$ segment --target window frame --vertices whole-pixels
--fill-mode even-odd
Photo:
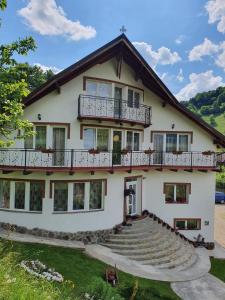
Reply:
[[[92,127],[86,126],[84,127],[83,128],[83,144],[84,150],[97,149],[101,150],[99,151],[102,152],[108,152],[110,149],[110,144],[111,138],[110,138],[111,136],[109,128],[99,127]],[[108,148],[107,150],[103,150],[99,149],[98,145],[98,131],[101,130],[107,130],[108,134]],[[94,147],[90,148],[85,147],[85,133],[84,135],[85,129],[89,129],[93,130],[95,134],[94,135],[94,145],[95,143]]]
[[[159,134],[163,136],[163,152],[170,153],[174,152],[173,151],[169,151],[169,152],[165,149],[167,149],[167,135],[173,134],[176,135],[176,149],[175,151],[189,152],[191,151],[192,137],[192,133],[190,132],[186,132],[166,131],[153,131],[151,135],[151,141],[153,144],[153,148],[155,148],[154,141],[154,136],[155,134]],[[180,136],[186,136],[188,137],[187,144],[187,151],[180,150]]]
[[[163,193],[165,196],[165,204],[188,204],[191,192],[191,183],[187,183],[179,182],[176,183],[172,182],[165,182],[163,186]],[[177,202],[177,186],[179,186],[180,185],[185,185],[186,189],[186,201],[184,202]],[[173,200],[172,202],[166,201],[166,186],[169,185],[170,185],[174,187],[174,191]]]
[[[31,149],[35,150],[46,149],[48,148],[48,143],[47,139],[48,135],[48,125],[39,124],[41,125],[35,124],[34,126],[33,124],[33,129],[35,133],[35,134],[27,138],[30,139],[30,141],[28,142],[32,143],[32,148],[28,147],[26,147],[26,137],[24,140],[24,149]],[[37,132],[36,128],[38,127],[45,127],[46,129],[45,144],[45,148],[39,148],[41,147],[37,148],[36,145],[36,140]],[[31,140],[32,139],[32,142]]]
[[[50,184],[51,187],[50,196],[53,200],[53,214],[62,213],[76,213],[100,211],[104,211],[105,207],[105,198],[107,194],[107,179],[96,179],[90,180],[92,179],[88,180],[82,180],[62,181],[51,181]],[[63,211],[56,211],[54,208],[55,201],[54,199],[55,183],[57,183],[58,182],[67,184],[68,192],[67,206],[67,210]],[[94,209],[90,209],[90,182],[101,181],[102,185],[101,206],[101,208]],[[73,209],[74,195],[74,184],[76,184],[77,183],[83,183],[85,184],[84,191],[84,209]]]
[[[40,180],[36,179],[32,180],[26,180],[11,178],[0,178],[0,180],[2,180],[9,181],[10,189],[10,195],[9,208],[1,208],[0,206],[0,210],[13,211],[15,211],[27,213],[42,213],[43,211],[43,200],[45,196],[45,180]],[[37,211],[35,210],[30,210],[30,184],[34,182],[38,182],[42,184],[42,210]],[[16,208],[15,207],[15,188],[16,182],[20,182],[25,184],[25,194],[24,205],[24,209]]]
[[[133,130],[125,130],[125,148],[129,150],[130,151],[140,151],[141,149],[141,132]],[[134,150],[134,135],[137,134],[139,135],[139,148],[138,150]],[[131,133],[132,133],[132,145],[131,149],[128,149],[127,136],[128,132]]]
[[[201,223],[201,218],[174,218],[174,229],[176,230],[180,230],[178,231],[183,230],[194,231],[201,230],[201,228],[202,224],[201,226],[202,221]],[[196,227],[198,228],[193,229],[189,229],[188,226],[188,222],[191,221],[197,221],[198,226]],[[184,229],[180,229],[176,227],[176,222],[178,221],[184,221],[185,223],[185,227]]]
[[[91,79],[87,79],[86,84],[86,94],[87,96],[100,97],[108,99],[106,98],[112,98],[113,90],[113,86],[111,82],[104,81]],[[100,85],[102,84],[110,86],[110,91],[109,96],[101,96],[100,93]],[[95,84],[97,85],[96,89],[96,93],[95,95],[88,93],[88,83]]]

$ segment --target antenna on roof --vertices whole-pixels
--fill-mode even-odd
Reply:
[[[125,33],[127,30],[123,24],[120,30],[121,33]]]

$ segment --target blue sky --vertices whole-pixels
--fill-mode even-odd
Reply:
[[[61,70],[75,62],[120,34],[119,30],[124,23],[127,30],[126,35],[154,69],[174,94],[181,100],[187,100],[198,92],[214,89],[225,84],[225,0],[116,0],[110,1],[98,0],[8,0],[8,9],[1,14],[2,24],[0,31],[1,42],[6,43],[32,34],[37,44],[38,49],[23,60],[33,64],[39,64],[44,68],[52,67],[54,71]]]

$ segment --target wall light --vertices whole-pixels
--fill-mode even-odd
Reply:
[[[38,120],[41,120],[41,115],[40,112],[37,116]]]
[[[171,128],[174,129],[175,128],[175,124],[173,123],[172,122]]]

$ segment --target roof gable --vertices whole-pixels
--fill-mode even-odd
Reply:
[[[123,33],[115,39],[105,45],[79,61],[57,74],[47,82],[31,93],[24,100],[25,106],[28,106],[54,90],[58,88],[67,82],[81,74],[85,71],[97,64],[105,62],[113,57],[117,57],[119,69],[120,67],[120,62],[124,61],[126,63],[135,71],[136,79],[141,79],[143,84],[149,89],[159,96],[162,100],[162,105],[170,104],[171,105],[190,119],[196,123],[214,137],[215,142],[225,147],[225,136],[220,133],[204,121],[182,105],[169,90],[157,75]],[[120,71],[118,68],[118,76]]]

